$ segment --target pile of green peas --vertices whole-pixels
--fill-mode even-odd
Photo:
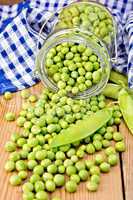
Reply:
[[[115,166],[118,162],[118,157],[117,152],[121,152],[125,151],[125,146],[122,134],[116,131],[113,126],[120,123],[121,113],[118,105],[113,105],[112,108],[113,114],[111,120],[91,136],[74,143],[51,149],[50,145],[53,137],[77,121],[83,119],[88,115],[90,115],[100,109],[106,107],[106,98],[102,95],[95,96],[85,100],[77,100],[66,96],[66,90],[63,89],[58,91],[58,93],[54,93],[47,89],[44,89],[38,98],[34,95],[28,95],[23,91],[21,97],[27,100],[22,105],[22,109],[19,114],[19,117],[15,120],[18,126],[22,127],[21,133],[13,133],[9,141],[5,145],[5,150],[10,153],[8,160],[5,165],[5,170],[8,172],[14,172],[9,181],[11,185],[16,186],[22,184],[23,200],[30,200],[34,199],[41,200],[49,200],[48,193],[54,192],[58,188],[64,186],[67,192],[71,193],[76,192],[79,184],[85,181],[87,182],[86,186],[89,191],[96,191],[100,183],[101,174],[109,172],[111,167]],[[85,160],[86,155],[93,154],[102,151],[104,152],[97,154],[93,160],[91,159]],[[115,141],[115,146],[112,146],[112,140]],[[56,197],[51,200],[59,199],[60,198]],[[30,171],[31,176],[29,177],[28,172]],[[67,175],[68,180],[65,179]]]
[[[111,37],[114,32],[113,22],[112,18],[105,8],[104,8],[101,6],[96,5],[93,1],[93,3],[84,3],[86,2],[78,3],[75,3],[65,8],[60,12],[59,17],[59,21],[57,25],[58,28],[67,28],[78,27],[82,28],[86,30],[90,30],[92,32],[98,37],[108,44],[111,44]]]
[[[85,91],[100,82],[102,76],[102,70],[101,66],[100,61],[97,55],[93,52],[91,48],[87,47],[83,44],[76,44],[65,42],[64,43],[56,45],[56,46],[50,49],[46,56],[46,61],[45,63],[47,71],[48,76],[56,83],[59,89],[64,89],[68,92],[66,93],[71,93],[74,95],[76,95]]]

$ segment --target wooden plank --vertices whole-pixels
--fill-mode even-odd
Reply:
[[[120,127],[119,128],[119,129],[123,134],[125,138],[126,148],[126,152],[122,154],[122,166],[124,178],[124,182],[125,198],[127,200],[132,200],[133,198],[133,136],[128,129],[124,123],[121,123]]]
[[[12,111],[16,113],[16,115],[19,111],[21,106],[22,100],[21,100],[19,92],[15,94],[12,100],[8,101],[5,101],[1,96],[0,103],[0,142],[0,151],[1,155],[0,164],[0,200],[18,200],[22,199],[22,196],[21,187],[12,187],[8,182],[10,175],[11,174],[7,174],[4,170],[4,164],[8,157],[8,153],[5,153],[4,149],[4,145],[6,141],[10,138],[11,133],[15,131],[19,131],[20,130],[16,127],[15,122],[6,122],[4,119],[4,114],[8,111]],[[102,175],[101,179],[101,183],[98,192],[94,193],[90,193],[86,191],[85,183],[80,184],[76,193],[74,194],[69,194],[65,192],[64,188],[58,190],[51,196],[56,196],[61,197],[62,200],[89,200],[87,199],[96,200],[123,200],[122,189],[121,178],[120,165],[114,167],[109,174],[103,175]],[[30,89],[32,93],[38,93],[41,89],[41,84],[38,84]]]
[[[0,4],[3,5],[11,5],[21,2],[23,0],[0,0]]]

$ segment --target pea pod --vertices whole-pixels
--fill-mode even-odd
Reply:
[[[102,93],[103,94],[107,97],[110,98],[116,99],[117,101],[119,92],[121,90],[121,86],[116,84],[110,83],[108,83],[104,89]]]
[[[90,116],[89,116],[85,119],[78,122],[74,125],[71,126],[65,130],[60,134],[54,137],[52,143],[51,142],[51,147],[57,147],[63,145],[69,144],[82,139],[86,138],[86,137],[91,135],[104,125],[109,121],[112,115],[112,112],[108,109],[103,109],[95,113]]]
[[[121,85],[122,82],[126,87],[128,85],[128,81],[126,76],[120,73],[113,71],[111,71],[109,80],[114,83],[119,84],[117,85]]]
[[[128,127],[132,134],[133,134],[133,100],[132,98],[125,89],[123,89],[119,92],[118,99],[118,100],[122,114],[125,121]]]

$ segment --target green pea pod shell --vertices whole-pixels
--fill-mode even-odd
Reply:
[[[102,92],[102,94],[109,98],[112,98],[117,100],[118,98],[119,91],[123,88],[119,85],[111,83],[108,83]]]
[[[59,134],[53,138],[53,140],[51,144],[51,147],[56,147],[72,143],[80,140],[86,138],[86,137],[91,135],[99,129],[104,125],[111,119],[112,115],[112,114],[111,110],[106,108],[107,109],[103,109],[99,111],[98,111],[95,113],[80,121],[79,121],[75,124],[64,130],[63,133]]]
[[[133,100],[132,98],[125,89],[122,89],[119,93],[118,97],[118,101],[120,106],[120,109],[122,113],[124,120],[126,123],[128,127],[132,134],[133,134]]]
[[[128,80],[126,76],[118,72],[112,70],[110,74],[110,78],[109,79],[110,81],[119,85],[121,85],[122,82],[125,86],[128,86]]]

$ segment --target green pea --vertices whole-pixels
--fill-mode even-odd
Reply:
[[[110,164],[106,162],[104,162],[100,164],[100,168],[101,172],[106,173],[108,173],[110,170]]]
[[[104,136],[105,139],[108,140],[112,140],[113,136],[111,132],[106,132]]]
[[[25,192],[27,193],[23,193],[23,200],[28,200],[26,199],[30,200],[34,199],[34,193],[32,192]]]
[[[33,103],[37,101],[37,96],[35,95],[30,95],[30,98],[29,96],[28,100]]]
[[[65,184],[65,180],[64,176],[60,174],[56,174],[54,177],[54,182],[57,187],[60,187],[64,185]]]
[[[38,191],[36,194],[36,199],[39,200],[48,200],[48,194],[44,191]]]
[[[101,75],[100,71],[96,70],[98,71],[94,71],[92,74],[93,83],[96,84],[99,82],[100,82],[101,76]]]
[[[66,55],[66,59],[69,60],[71,60],[73,57],[73,53],[72,52],[68,52]]]
[[[64,174],[65,173],[65,169],[64,165],[60,165],[59,167],[58,165],[58,171],[60,174]]]
[[[10,160],[6,162],[5,166],[5,170],[8,172],[14,171],[15,169],[15,162]]]
[[[65,188],[67,192],[71,193],[76,192],[77,188],[77,184],[73,181],[69,181],[67,182],[66,183]]]
[[[111,145],[110,141],[109,141],[105,139],[103,141],[102,139],[102,144],[103,148],[106,148],[110,146]]]
[[[46,182],[48,180],[53,180],[53,175],[49,173],[45,172],[42,177],[42,179]]]
[[[46,168],[52,163],[50,159],[46,158],[45,159],[41,161],[41,165],[45,168]]]
[[[94,139],[93,144],[95,148],[97,152],[98,151],[102,149],[102,145],[101,141],[97,140],[95,140]]]
[[[15,174],[11,176],[9,181],[11,185],[16,186],[21,184],[21,178],[17,175]]]
[[[29,98],[30,94],[29,90],[22,90],[21,92],[21,96],[24,100],[25,99]]]
[[[75,166],[68,166],[66,169],[66,174],[69,176],[73,175],[71,174],[76,174],[76,170],[77,171]]]
[[[44,160],[42,159],[46,158],[47,154],[47,151],[45,150],[39,150],[41,151],[37,151],[35,155],[35,158],[38,160]]]
[[[34,167],[33,172],[38,175],[42,175],[44,171],[44,170],[43,166],[39,165],[38,165]]]
[[[11,153],[9,157],[10,160],[16,162],[18,160],[20,160],[20,156],[19,152],[15,151]]]
[[[57,171],[57,166],[53,164],[52,164],[47,167],[47,171],[52,174],[55,174]]]
[[[46,183],[46,190],[49,192],[54,192],[56,188],[56,187],[55,183],[51,180],[47,180]]]
[[[91,176],[90,180],[91,182],[95,182],[97,184],[101,183],[100,182],[100,176],[96,174],[95,174]]]
[[[39,134],[41,131],[40,127],[36,125],[33,125],[31,129],[31,132],[35,135]]]
[[[118,162],[118,156],[116,154],[112,154],[108,156],[108,163],[112,166],[116,165]]]
[[[55,159],[55,164],[57,167],[63,164],[63,161],[59,159],[57,159],[56,161]]]
[[[70,157],[74,156],[76,152],[77,151],[73,148],[72,148],[67,152],[67,156]]]
[[[43,191],[45,188],[44,182],[39,180],[39,181],[36,182],[34,186],[36,192]]]
[[[79,91],[78,86],[77,88],[76,86],[72,88],[72,94],[76,95]]]
[[[88,170],[83,169],[79,171],[79,176],[81,180],[82,181],[86,181],[87,180],[89,175],[87,171]]]
[[[79,171],[85,169],[85,162],[81,161],[78,161],[75,165],[76,169]]]
[[[35,174],[33,174],[30,178],[30,183],[34,184],[35,183],[41,179],[39,175]]]
[[[89,143],[86,147],[86,152],[89,154],[94,154],[95,153],[95,149],[94,145],[90,143],[90,145]]]
[[[33,184],[29,182],[27,182],[23,184],[22,188],[23,192],[32,192],[34,188]]]
[[[95,174],[100,175],[100,170],[98,166],[91,166],[90,169],[90,173],[91,175]]]
[[[29,170],[33,170],[36,165],[37,167],[37,161],[33,160],[29,160],[27,164]]]
[[[12,93],[8,91],[4,93],[4,98],[5,100],[9,100],[12,99]]]
[[[35,160],[35,152],[30,152],[28,155],[28,160]]]
[[[82,149],[78,149],[76,153],[77,157],[82,158],[84,157],[85,153]]]
[[[5,119],[8,121],[14,121],[15,119],[15,114],[11,112],[9,112],[5,114]]]
[[[11,136],[11,141],[13,142],[17,142],[17,141],[20,137],[20,135],[19,134],[15,132],[15,134],[14,132]]]
[[[125,145],[126,144],[122,141],[118,142],[115,144],[115,147],[116,151],[120,152],[124,152],[126,148]]]
[[[81,183],[80,182],[80,176],[76,174],[72,174],[74,175],[71,175],[70,180],[75,182],[77,184]]]
[[[101,134],[96,133],[93,137],[93,140],[97,140],[102,141],[103,138],[102,138]]]
[[[21,171],[18,173],[18,175],[22,180],[27,178],[28,176],[28,175],[27,171],[23,171],[25,170]]]
[[[20,160],[16,162],[16,170],[18,171],[22,171],[27,169],[27,165],[25,161],[21,160]]]
[[[93,181],[91,181],[87,182],[87,186],[86,184],[87,189],[91,192],[93,192],[97,191],[98,187],[98,184],[97,183]]]
[[[115,141],[117,142],[123,140],[123,135],[119,132],[114,132],[113,135],[114,142]]]
[[[12,152],[16,150],[16,143],[12,142],[13,141],[10,141],[6,142],[5,146],[5,150],[8,152]]]
[[[92,160],[85,160],[85,165],[88,170],[90,170],[90,168],[94,166],[94,161]]]
[[[58,151],[56,154],[56,159],[66,160],[65,159],[66,157],[64,152]]]
[[[105,150],[106,155],[108,156],[112,154],[115,154],[116,152],[114,147],[111,146],[109,147]]]
[[[95,162],[98,166],[99,165],[104,161],[104,156],[101,154],[97,154],[95,157]]]

